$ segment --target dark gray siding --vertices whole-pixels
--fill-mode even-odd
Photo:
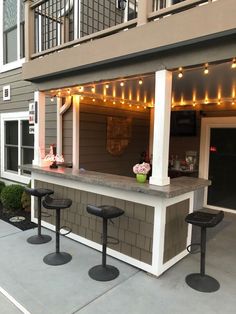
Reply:
[[[80,167],[84,168],[87,170],[92,170],[106,173],[110,173],[131,176],[133,175],[132,169],[133,165],[139,161],[140,153],[143,151],[148,149],[149,137],[149,111],[142,112],[123,110],[116,108],[98,107],[90,105],[85,105],[81,104],[80,121]],[[120,156],[114,156],[108,153],[106,148],[107,142],[107,116],[116,117],[128,117],[132,118],[132,134],[129,145]]]
[[[33,100],[34,96],[34,92],[33,85],[30,83],[22,80],[22,72],[21,68],[19,68],[14,70],[2,73],[0,73],[0,113],[9,112],[24,111],[28,111],[28,108],[29,102]],[[3,101],[3,92],[2,88],[6,85],[10,85],[11,89],[11,100],[7,101]]]

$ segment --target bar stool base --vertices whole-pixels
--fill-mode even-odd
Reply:
[[[185,279],[186,283],[192,288],[198,291],[203,292],[213,292],[217,291],[220,287],[220,285],[218,281],[212,277],[208,275],[202,275],[199,273],[192,273],[194,274],[189,274]]]
[[[109,281],[114,279],[118,277],[119,275],[119,270],[115,267],[110,265],[106,265],[105,267],[101,265],[96,265],[90,269],[88,273],[91,278],[98,281]]]
[[[72,257],[70,254],[63,252],[58,252],[60,253],[53,252],[55,253],[51,253],[45,256],[43,260],[47,265],[56,266],[62,265],[67,263],[71,261]]]
[[[50,236],[46,235],[36,235],[29,237],[27,240],[28,243],[33,244],[40,244],[49,243],[47,242],[51,241],[52,238]]]

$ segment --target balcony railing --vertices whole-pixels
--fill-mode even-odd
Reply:
[[[208,2],[212,2],[212,0],[127,0],[127,5],[125,10],[118,10],[117,0],[39,0],[32,2],[29,0],[26,3],[26,21],[28,21],[28,26],[26,26],[26,50],[26,59],[32,59],[59,50],[80,44],[86,41],[92,40],[103,37],[138,26],[153,20],[161,18],[164,16],[174,14]]]

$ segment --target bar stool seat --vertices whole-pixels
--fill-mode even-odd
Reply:
[[[67,263],[71,261],[72,257],[71,255],[65,252],[60,252],[60,214],[62,209],[66,209],[70,207],[72,203],[72,200],[68,199],[54,199],[47,195],[43,201],[43,206],[48,209],[55,210],[56,210],[56,222],[55,226],[56,230],[56,251],[45,256],[43,260],[46,264],[54,266],[62,265]],[[67,234],[71,232],[69,230],[69,232]]]
[[[109,238],[113,238],[107,236],[107,220],[110,219],[116,218],[124,214],[124,211],[118,207],[106,205],[98,206],[88,205],[87,208],[87,212],[98,217],[100,217],[103,219],[103,223],[102,246],[102,263],[101,265],[97,265],[91,268],[88,273],[91,278],[98,281],[109,281],[114,279],[119,276],[119,271],[116,267],[109,265],[106,264],[106,254],[107,244],[110,243],[106,240]]]
[[[40,188],[32,189],[34,188],[25,187],[25,192],[32,196],[37,197],[38,201],[38,234],[30,237],[27,240],[28,243],[33,244],[41,244],[49,242],[52,238],[48,235],[41,234],[41,218],[42,214],[41,209],[41,204],[42,198],[46,196],[46,195],[50,195],[54,193],[54,191],[49,189]]]
[[[212,292],[217,291],[220,287],[219,282],[214,278],[210,276],[205,274],[205,265],[206,243],[206,228],[210,228],[214,227],[220,223],[223,220],[224,214],[223,210],[215,214],[214,213],[210,213],[199,211],[195,211],[195,212],[188,214],[185,219],[186,222],[197,226],[201,228],[201,243],[199,244],[201,249],[201,256],[200,273],[193,273],[186,276],[185,280],[188,285],[192,288],[198,291],[203,292]],[[196,244],[191,244],[194,245]]]

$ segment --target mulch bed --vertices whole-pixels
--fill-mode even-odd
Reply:
[[[9,223],[23,231],[37,227],[37,224],[31,222],[31,216],[30,218],[31,213],[23,210],[20,210],[14,213],[6,213],[2,211],[2,207],[0,204],[0,219],[1,219],[6,222]],[[18,222],[12,222],[8,220],[13,217],[15,216],[21,216],[25,217],[25,220]]]

